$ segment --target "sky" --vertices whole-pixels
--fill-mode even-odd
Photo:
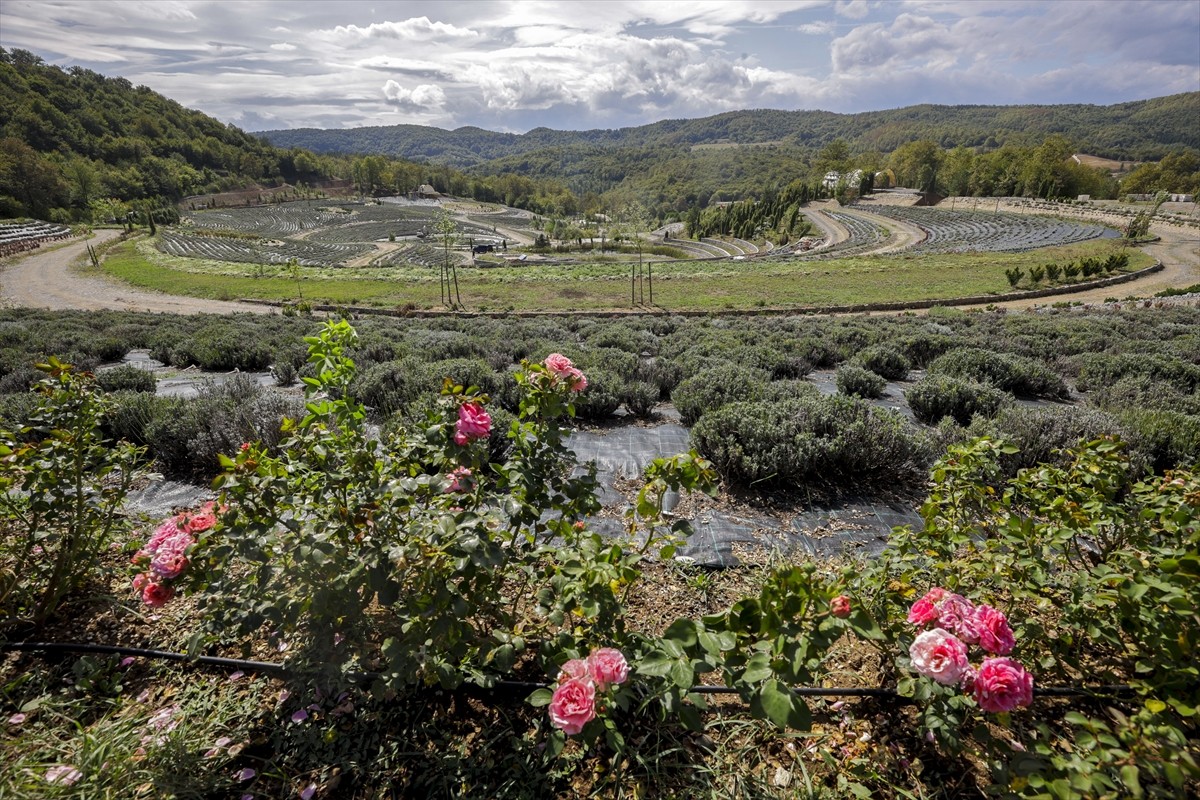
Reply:
[[[1109,104],[1200,90],[1200,0],[597,0],[457,0],[400,2],[349,0],[0,0],[0,47],[28,49],[52,65],[82,67],[148,87],[180,103],[250,131],[306,127],[343,128],[408,123],[451,129],[469,125],[517,134],[541,126],[562,130],[616,128],[743,109],[823,110],[850,113],[921,104]]]

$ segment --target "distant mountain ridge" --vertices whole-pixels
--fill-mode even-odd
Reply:
[[[451,130],[409,124],[345,129],[306,128],[255,132],[272,144],[283,148],[300,147],[320,153],[374,154],[418,160],[462,168],[551,148],[585,146],[601,148],[682,147],[711,144],[769,144],[819,148],[837,139],[845,140],[853,150],[889,152],[907,142],[928,138],[945,148],[1036,144],[1050,134],[1062,134],[1084,152],[1119,160],[1155,160],[1180,147],[1200,149],[1200,91],[1106,106],[1079,104],[992,106],[919,105],[890,110],[845,114],[823,111],[752,110],[727,112],[698,119],[671,119],[631,128],[559,131],[541,127],[522,134],[501,133],[470,126]]]

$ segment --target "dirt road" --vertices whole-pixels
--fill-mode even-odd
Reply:
[[[265,306],[178,296],[140,290],[120,283],[92,270],[85,271],[74,265],[86,258],[86,244],[91,243],[93,247],[118,237],[120,230],[99,230],[89,241],[75,240],[63,246],[35,251],[0,267],[0,307],[16,306],[60,310],[123,310],[183,314],[227,314],[239,312],[270,313],[276,309]]]
[[[1132,295],[1148,297],[1169,288],[1183,288],[1200,283],[1200,231],[1190,228],[1179,228],[1167,225],[1153,225],[1151,232],[1160,237],[1160,242],[1140,247],[1163,264],[1164,270],[1127,283],[1063,295],[1060,297],[1046,297],[995,303],[997,307],[1016,309],[1050,305],[1060,299],[1072,302],[1091,304],[1103,303],[1106,298],[1124,298]]]

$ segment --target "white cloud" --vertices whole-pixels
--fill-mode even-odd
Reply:
[[[866,0],[837,0],[835,7],[835,12],[840,16],[855,19],[861,19],[867,16],[869,9]]]
[[[796,26],[795,30],[801,34],[810,35],[827,35],[836,31],[836,24],[827,21],[811,23],[803,23]]]
[[[427,16],[396,22],[373,23],[363,28],[353,24],[335,27],[332,32],[336,37],[355,40],[384,39],[393,39],[417,41],[426,41],[436,39],[463,39],[478,38],[479,33],[469,28],[461,28],[451,24],[431,21]]]
[[[284,42],[285,43],[278,43],[270,45],[270,49],[282,52],[288,52],[297,50],[296,46],[292,44]]]
[[[432,84],[421,84],[409,90],[390,78],[381,88],[388,101],[404,109],[421,111],[434,110],[445,104],[445,94],[441,88]]]

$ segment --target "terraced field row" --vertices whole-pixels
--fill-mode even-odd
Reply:
[[[426,231],[427,226],[419,221],[407,220],[400,221],[395,220],[384,222],[358,222],[340,225],[319,230],[306,237],[306,241],[336,244],[353,243],[369,243],[388,240],[391,235],[397,238],[416,236]]]
[[[1116,234],[1110,229],[1100,225],[1091,225],[1028,215],[950,210],[922,207],[882,206],[873,209],[873,213],[919,226],[929,234],[926,240],[909,248],[909,252],[934,253],[999,252],[1023,252],[1044,247],[1065,245]]]
[[[414,265],[430,267],[437,267],[444,263],[445,254],[442,250],[432,245],[416,242],[408,243],[380,255],[371,260],[370,266],[377,267],[397,267]]]
[[[70,228],[59,224],[37,221],[29,221],[0,224],[0,257],[37,248],[43,244],[65,238],[70,234]]]
[[[859,254],[875,249],[889,238],[889,230],[881,224],[876,224],[862,216],[826,210],[825,215],[845,228],[850,235],[846,240],[811,253],[796,253],[796,257],[807,260],[824,260]]]
[[[281,264],[295,258],[301,266],[338,266],[371,248],[367,245],[353,244],[323,244],[304,241],[281,240],[273,242],[196,235],[172,231],[163,231],[157,246],[163,252],[175,256],[244,263]]]

